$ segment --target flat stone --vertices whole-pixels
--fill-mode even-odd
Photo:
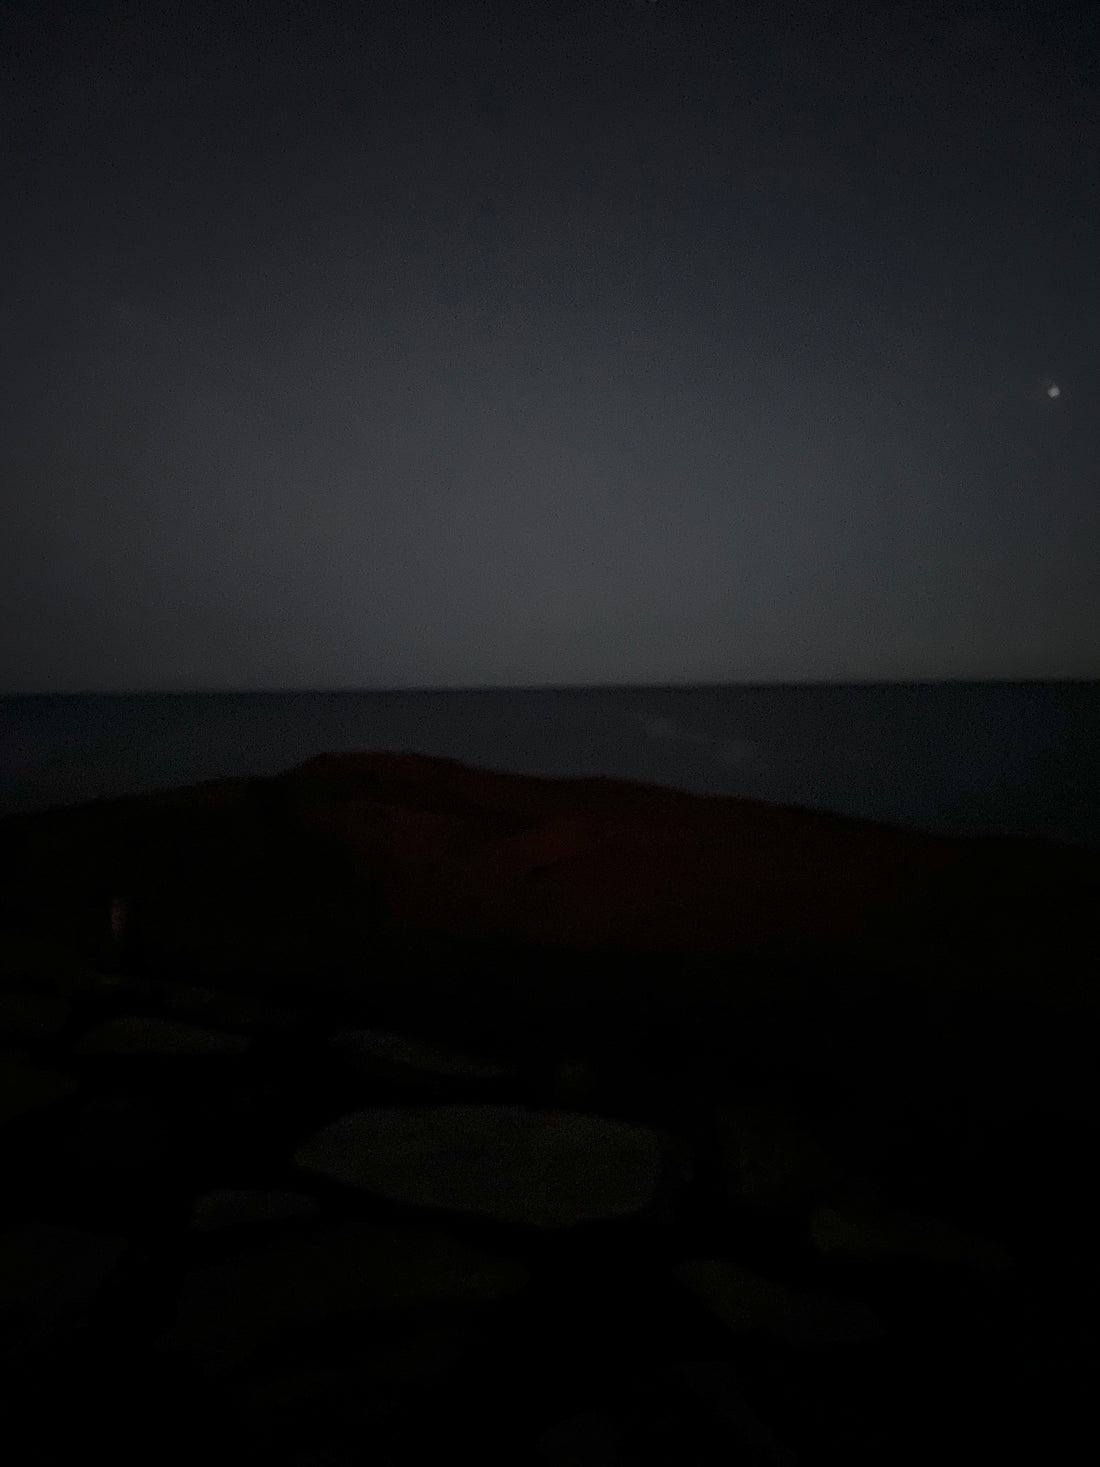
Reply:
[[[41,937],[5,932],[0,937],[0,988],[17,988],[26,987],[67,1000],[101,993],[111,988],[113,976],[96,970],[79,950],[65,943]]]
[[[157,997],[170,1014],[212,1025],[233,1028],[286,1030],[292,1028],[303,1019],[300,1011],[275,1005],[258,998],[246,997],[210,987],[168,979],[157,987]]]
[[[246,1422],[260,1445],[284,1451],[293,1439],[309,1439],[310,1451],[295,1452],[291,1460],[305,1467],[314,1462],[319,1467],[355,1467],[362,1454],[350,1448],[346,1456],[334,1443],[335,1437],[360,1443],[400,1408],[392,1386],[369,1378],[358,1355],[346,1363],[292,1365],[281,1368],[251,1371],[241,1378],[230,1376],[224,1384],[242,1421]]]
[[[554,1104],[565,1109],[589,1106],[596,1093],[600,1077],[598,1064],[592,1058],[576,1055],[562,1056],[555,1067],[552,1079]]]
[[[567,1112],[531,1110],[516,1106],[452,1105],[432,1108],[363,1110],[341,1117],[299,1148],[294,1159],[300,1167],[396,1202],[477,1214],[500,1221],[551,1228],[571,1226],[584,1221],[641,1214],[654,1202],[676,1144],[655,1130],[624,1122]]]
[[[860,1342],[881,1336],[884,1332],[874,1313],[861,1304],[803,1292],[757,1274],[730,1259],[692,1259],[673,1266],[672,1275],[726,1325],[738,1333],[762,1332],[786,1344],[801,1346]]]
[[[138,1055],[142,1054],[172,1056],[238,1055],[249,1051],[251,1042],[247,1037],[219,1033],[178,1021],[138,1015],[124,1015],[106,1021],[86,1033],[74,1046],[74,1053],[88,1055]]]
[[[209,1232],[228,1227],[276,1222],[314,1217],[320,1213],[319,1204],[311,1197],[299,1193],[226,1188],[208,1193],[194,1201],[191,1214],[191,1227],[199,1231]]]
[[[130,1244],[125,1238],[100,1236],[72,1229],[43,1224],[33,1224],[0,1233],[0,1353],[5,1363],[12,1363],[28,1352],[49,1345],[78,1328],[107,1277]]]
[[[997,1242],[972,1236],[937,1218],[913,1213],[894,1211],[871,1214],[849,1207],[819,1206],[810,1214],[809,1229],[813,1242],[823,1256],[875,1261],[910,1258],[997,1272],[1012,1269],[1015,1262],[1011,1253]]]
[[[798,1467],[798,1457],[783,1444],[750,1403],[746,1381],[736,1365],[728,1359],[680,1361],[670,1367],[670,1376],[718,1426],[731,1445],[730,1460],[751,1462],[762,1467]]]
[[[26,1039],[48,1038],[56,1034],[65,1026],[72,1011],[72,1005],[65,999],[51,994],[16,990],[0,992],[0,1035]]]
[[[778,1108],[761,1103],[724,1108],[715,1115],[715,1162],[720,1190],[731,1204],[786,1210],[796,1208],[822,1195],[837,1180],[838,1170],[822,1144],[806,1124]]]
[[[414,1039],[382,1029],[347,1028],[339,1030],[330,1036],[328,1043],[334,1049],[362,1060],[367,1068],[381,1076],[403,1076],[414,1079],[420,1076],[454,1079],[494,1080],[511,1078],[513,1072],[507,1067],[489,1059],[445,1046]]]
[[[62,1072],[36,1067],[23,1055],[16,1051],[0,1051],[0,1124],[65,1098],[78,1089],[79,1080]]]
[[[214,1370],[230,1369],[295,1326],[312,1325],[361,1311],[482,1303],[516,1294],[527,1286],[529,1275],[525,1266],[478,1249],[434,1230],[373,1227],[351,1224],[270,1246],[218,1265],[190,1271],[182,1280],[176,1321],[158,1340],[162,1348],[197,1352]]]

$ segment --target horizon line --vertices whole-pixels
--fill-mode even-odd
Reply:
[[[0,699],[66,697],[310,696],[340,694],[356,695],[513,693],[642,692],[667,692],[712,689],[783,689],[872,687],[883,688],[958,686],[1087,685],[1100,683],[1100,676],[1042,677],[852,678],[827,679],[738,679],[720,681],[497,684],[459,684],[359,686],[330,685],[298,686],[160,688],[156,687],[58,689],[0,693]]]

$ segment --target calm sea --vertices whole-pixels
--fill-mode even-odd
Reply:
[[[997,832],[1050,837],[1100,848],[1100,681],[1020,683],[829,684],[462,691],[313,692],[41,695],[0,698],[0,814],[147,791],[216,778],[275,773],[322,751],[373,749],[411,750],[529,774],[630,777],[695,791],[801,804],[943,832]]]

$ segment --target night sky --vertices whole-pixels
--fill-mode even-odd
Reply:
[[[0,514],[0,689],[5,692],[535,686],[811,681],[1100,677],[1100,35],[1095,4],[705,3],[699,0],[490,3],[56,3],[0,3],[0,319],[4,506]]]

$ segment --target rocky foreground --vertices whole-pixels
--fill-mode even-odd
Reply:
[[[67,1463],[101,1449],[116,1461],[401,1464],[474,1457],[489,1464],[921,1463],[955,1453],[1053,1455],[1092,1440],[1100,1361],[1095,1201],[1100,855],[1036,841],[939,839],[830,815],[606,780],[550,780],[494,773],[412,754],[324,755],[276,779],[229,782],[0,820],[0,1424],[20,1463]]]

